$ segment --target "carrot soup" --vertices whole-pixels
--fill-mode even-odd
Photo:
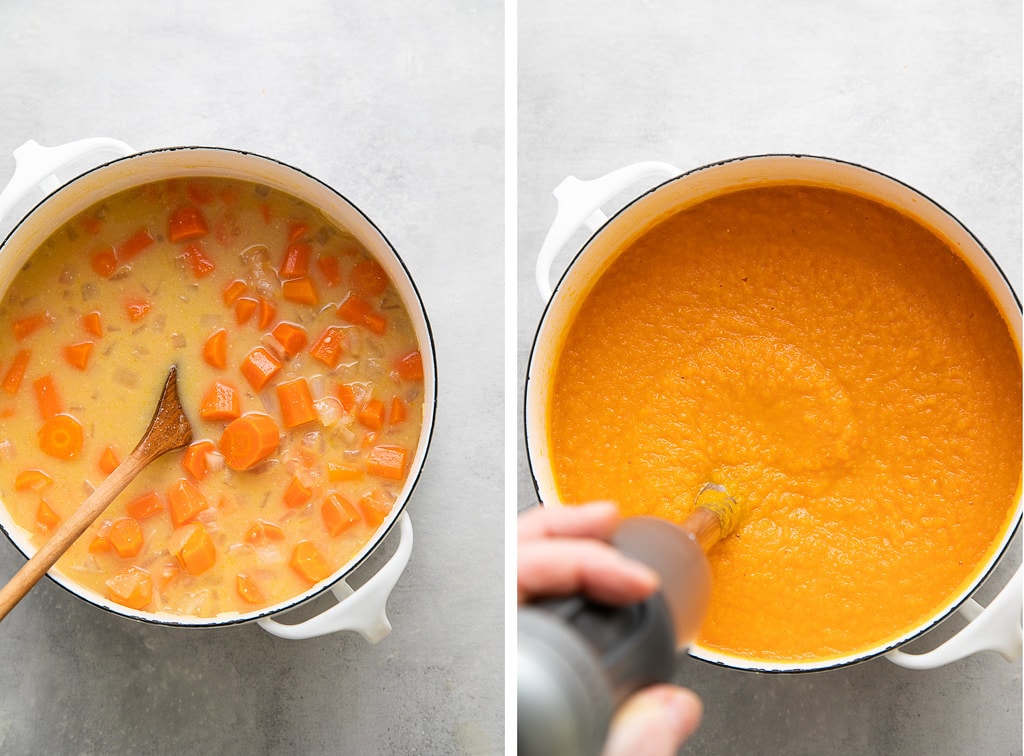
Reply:
[[[196,439],[186,450],[169,453],[146,468],[56,565],[75,583],[136,610],[202,617],[248,612],[292,598],[332,575],[363,547],[383,522],[402,488],[419,441],[424,403],[423,364],[411,321],[384,269],[351,234],[302,201],[265,186],[224,177],[157,181],[115,195],[81,213],[57,230],[32,254],[0,305],[0,496],[14,520],[39,546],[141,439],[170,366],[177,365],[179,391]]]
[[[777,185],[739,190],[700,202],[663,220],[626,247],[584,297],[561,346],[551,388],[549,442],[557,495],[566,503],[614,499],[627,515],[649,514],[681,523],[704,482],[720,482],[740,501],[743,513],[738,529],[710,553],[715,588],[699,644],[717,652],[754,660],[797,661],[840,657],[878,646],[913,629],[970,582],[1013,517],[1021,483],[1021,366],[1019,349],[988,291],[947,241],[892,207],[847,192],[808,185]]]

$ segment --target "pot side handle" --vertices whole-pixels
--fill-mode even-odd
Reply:
[[[55,175],[56,171],[94,154],[112,152],[121,157],[136,151],[120,140],[98,137],[85,139],[54,147],[43,147],[34,140],[27,141],[13,152],[16,164],[13,176],[0,193],[0,220],[37,186],[46,194],[55,191],[62,183]]]
[[[339,602],[314,617],[297,624],[283,624],[267,616],[256,622],[265,631],[278,637],[295,640],[312,638],[345,630],[357,632],[373,645],[391,633],[391,625],[386,615],[386,602],[407,564],[412,550],[413,536],[411,521],[407,513],[403,512],[398,521],[400,540],[397,550],[385,564],[361,586],[354,591],[345,580],[341,580],[330,589]]]
[[[911,654],[897,650],[888,652],[885,657],[899,666],[911,669],[933,669],[959,660],[980,651],[994,651],[1010,662],[1016,662],[1022,656],[1022,630],[1021,619],[1024,584],[1020,567],[997,596],[985,608],[970,598],[958,610],[970,623],[939,647],[929,652],[921,654]]]
[[[607,201],[635,182],[651,178],[660,179],[672,178],[682,174],[681,170],[667,163],[648,161],[627,166],[594,180],[584,181],[570,175],[558,185],[553,192],[558,204],[556,215],[539,252],[536,267],[536,285],[545,303],[550,299],[553,291],[550,270],[555,257],[563,248],[568,240],[584,224],[591,231],[595,231],[609,219],[600,208]]]

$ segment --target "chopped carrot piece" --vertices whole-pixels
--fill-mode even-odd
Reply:
[[[346,344],[344,329],[338,326],[327,326],[320,336],[309,349],[310,354],[325,365],[332,369],[337,366]]]
[[[319,303],[319,297],[312,279],[307,276],[305,277],[292,279],[284,281],[282,285],[282,295],[286,300],[300,304],[313,306]]]
[[[83,316],[81,320],[82,325],[86,332],[98,338],[103,337],[102,316],[98,311],[93,311]]]
[[[338,384],[335,392],[346,413],[352,413],[356,407],[357,399],[354,388],[349,384]]]
[[[153,491],[149,491],[135,499],[126,505],[126,513],[137,520],[142,520],[160,513],[164,510],[164,505],[157,493]]]
[[[276,388],[283,426],[288,429],[317,420],[318,416],[306,378],[300,376],[294,380],[279,383]]]
[[[394,480],[400,480],[404,477],[408,452],[404,447],[395,445],[379,445],[372,448],[368,456],[366,466],[367,472],[376,476]]]
[[[366,318],[372,311],[372,307],[370,304],[355,293],[350,293],[338,308],[338,312],[339,316],[348,322],[357,325],[361,325],[365,324]]]
[[[413,350],[399,358],[394,364],[395,369],[401,379],[409,382],[422,381],[424,376],[422,357],[418,350]]]
[[[315,546],[310,541],[300,541],[295,547],[290,562],[290,566],[298,575],[311,584],[316,583],[329,577],[331,571]]]
[[[108,278],[118,269],[118,263],[116,253],[112,246],[96,248],[90,255],[90,264],[93,270],[100,276],[104,278]]]
[[[266,329],[273,321],[276,315],[276,307],[273,302],[261,296],[259,300],[258,317],[258,325],[260,329]]]
[[[275,452],[280,440],[280,431],[275,421],[269,415],[252,412],[245,414],[228,424],[221,437],[219,447],[224,456],[226,464],[234,470],[244,470],[252,467],[265,459]]]
[[[125,303],[126,309],[129,321],[133,322],[137,322],[143,318],[152,307],[152,303],[147,299],[143,297],[134,297],[129,299]]]
[[[154,243],[154,238],[147,229],[141,229],[126,240],[117,250],[117,259],[125,262],[130,260],[142,251]]]
[[[360,511],[343,497],[336,493],[331,493],[325,499],[321,508],[321,516],[328,531],[332,537],[340,535],[350,528],[361,519]]]
[[[371,527],[375,529],[379,527],[390,512],[391,508],[390,503],[386,502],[377,492],[361,497],[357,505],[363,519]]]
[[[312,497],[312,489],[303,483],[300,477],[297,475],[292,478],[284,493],[284,502],[290,508],[297,508],[302,506]]]
[[[101,455],[98,465],[100,469],[104,474],[108,475],[116,469],[121,462],[113,446],[107,446]]]
[[[52,374],[47,374],[33,381],[33,386],[38,409],[42,419],[47,420],[63,412],[63,404]]]
[[[187,523],[203,510],[208,508],[208,502],[200,490],[186,478],[181,478],[171,485],[167,493],[172,523],[176,529]]]
[[[392,398],[389,420],[390,425],[395,425],[403,422],[407,419],[408,413],[407,404],[397,395]]]
[[[236,300],[248,289],[247,284],[241,280],[234,280],[225,286],[222,292],[222,296],[225,303],[228,306],[235,304]]]
[[[370,313],[365,318],[364,323],[369,330],[377,335],[383,335],[386,330],[387,320],[384,315],[377,313]]]
[[[143,609],[151,602],[153,590],[152,579],[147,571],[137,566],[130,566],[121,570],[106,581],[108,596],[112,601],[134,609]]]
[[[275,356],[262,347],[255,347],[244,359],[240,367],[242,373],[254,390],[259,391],[264,387],[269,380],[281,370],[282,364]]]
[[[2,384],[5,391],[11,394],[16,393],[22,381],[30,359],[31,353],[27,350],[20,350],[15,356],[5,376]]]
[[[244,539],[250,543],[265,543],[271,541],[283,541],[285,536],[284,531],[276,524],[262,520],[257,520],[247,533]]]
[[[320,254],[317,259],[317,265],[327,286],[332,288],[340,284],[341,280],[341,273],[338,258],[332,255],[328,255]]]
[[[182,465],[186,472],[190,475],[198,482],[202,481],[206,475],[208,466],[207,459],[207,454],[215,451],[215,446],[211,440],[202,440],[191,444],[186,449],[182,458]]]
[[[282,347],[285,353],[292,357],[296,356],[308,343],[308,337],[304,328],[300,326],[286,321],[282,321],[272,330],[272,335]]]
[[[278,273],[280,278],[284,281],[307,276],[312,249],[309,244],[293,241],[286,249]]]
[[[201,401],[200,410],[200,416],[207,420],[233,420],[239,417],[241,413],[239,396],[237,391],[232,385],[220,380],[215,380]]]
[[[384,424],[385,406],[379,399],[370,399],[364,406],[357,416],[360,423],[372,430],[378,431],[382,429]]]
[[[331,482],[336,482],[356,480],[364,476],[363,470],[355,466],[342,463],[327,462],[326,466],[328,478]]]
[[[134,557],[140,552],[144,541],[142,528],[134,518],[126,517],[114,521],[111,525],[107,538],[119,556],[126,558]]]
[[[60,517],[44,499],[40,499],[38,504],[35,518],[38,525],[46,530],[52,530],[60,521]]]
[[[71,365],[81,370],[86,370],[94,342],[88,341],[78,343],[66,346],[63,349],[64,359]]]
[[[46,420],[40,429],[38,435],[39,445],[44,453],[59,459],[70,459],[76,456],[81,450],[83,438],[83,430],[79,422],[69,415],[59,414]]]
[[[225,368],[227,364],[227,331],[224,329],[219,329],[209,336],[204,344],[202,354],[204,359],[210,366],[221,369]]]
[[[300,222],[294,222],[289,224],[288,231],[288,235],[289,241],[293,242],[297,241],[308,234],[309,228],[308,224]]]
[[[96,535],[90,543],[88,550],[91,553],[106,553],[111,550],[111,546],[108,540],[104,537],[100,535]]]
[[[193,575],[201,574],[211,568],[216,560],[216,549],[205,527],[200,523],[191,523],[174,531],[168,539],[168,551],[174,555],[183,569]]]
[[[98,234],[102,228],[103,222],[100,218],[94,216],[90,217],[84,218],[81,221],[81,225],[86,232],[94,236]]]
[[[352,284],[357,291],[366,296],[375,297],[381,295],[387,288],[389,281],[387,274],[381,265],[376,260],[363,260],[354,265],[351,274]]]
[[[15,490],[20,491],[37,491],[52,483],[52,478],[43,471],[36,469],[24,470],[16,476],[15,483]]]
[[[199,242],[193,242],[186,246],[182,254],[192,271],[195,278],[203,278],[215,270],[216,266],[212,260],[207,255]]]
[[[235,302],[235,317],[237,325],[244,325],[251,319],[256,312],[258,307],[258,301],[250,297],[239,297]]]
[[[240,598],[247,603],[252,604],[261,604],[265,602],[264,595],[252,578],[240,572],[236,577],[236,590]]]
[[[206,235],[209,230],[205,217],[199,208],[192,206],[184,206],[171,213],[168,222],[168,239],[173,242],[181,241],[198,238]]]
[[[197,204],[202,205],[208,204],[215,199],[215,195],[208,182],[201,180],[192,180],[187,183],[186,188],[186,193],[191,200]]]
[[[45,314],[34,314],[13,321],[12,326],[13,337],[17,341],[22,341],[49,321]]]

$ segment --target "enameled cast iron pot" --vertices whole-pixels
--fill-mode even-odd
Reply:
[[[980,242],[947,211],[906,184],[864,167],[832,159],[795,155],[761,155],[726,161],[684,173],[670,164],[651,162],[632,165],[590,182],[568,177],[554,191],[559,210],[539,253],[536,269],[538,290],[547,303],[534,341],[528,367],[525,402],[525,431],[530,467],[540,502],[558,505],[558,497],[549,456],[548,435],[551,384],[563,340],[579,307],[595,283],[622,250],[662,219],[713,196],[736,189],[783,183],[802,183],[839,189],[865,196],[901,210],[950,241],[988,289],[1007,323],[1020,353],[1021,337],[1021,306],[1004,273]],[[969,596],[989,577],[1020,524],[1022,507],[1019,492],[1013,516],[984,563],[977,566],[973,582],[915,628],[895,641],[838,659],[788,663],[753,661],[694,646],[689,650],[692,656],[728,667],[762,671],[796,672],[835,668],[883,655],[898,664],[912,668],[937,667],[981,650],[995,650],[1011,661],[1021,657],[1021,570],[985,609]],[[945,643],[927,654],[910,654],[897,649],[930,629],[958,609],[970,624]],[[585,226],[594,233],[571,262],[553,290],[550,282],[553,260],[576,231]],[[649,186],[652,181],[664,181],[634,199],[609,219],[600,208],[611,199],[642,181]]]
[[[0,247],[0,297],[27,259],[54,229],[97,201],[131,187],[168,178],[196,176],[233,178],[258,183],[283,191],[322,211],[332,221],[352,232],[386,270],[410,316],[423,358],[424,372],[423,428],[407,479],[390,513],[369,542],[347,563],[325,580],[287,601],[249,613],[203,618],[142,612],[111,602],[106,597],[81,587],[54,569],[48,575],[70,592],[99,607],[119,615],[159,624],[194,627],[207,627],[255,621],[268,632],[285,638],[307,638],[343,630],[354,630],[374,643],[389,633],[391,628],[385,613],[387,598],[409,560],[413,540],[411,522],[404,508],[421,473],[433,428],[436,400],[436,366],[432,336],[420,296],[402,260],[373,222],[345,197],[313,177],[284,163],[249,153],[221,148],[183,147],[138,152],[116,139],[86,139],[54,148],[43,148],[31,140],[15,151],[16,173],[0,194],[0,218],[41,189],[48,195],[20,220]],[[394,528],[400,539],[391,557],[354,592],[345,579],[373,553]],[[333,593],[338,602],[301,622],[289,624],[277,621],[276,616],[326,592]],[[14,524],[5,508],[0,505],[0,528],[26,557],[35,552],[27,533]],[[119,156],[61,184],[56,173],[87,161],[96,166],[100,155]]]

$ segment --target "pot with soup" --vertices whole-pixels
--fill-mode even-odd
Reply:
[[[404,265],[378,229],[344,197],[301,171],[257,155],[215,148],[176,148],[136,154],[107,163],[66,183],[21,221],[0,249],[0,477],[1,525],[16,546],[29,556],[133,447],[142,434],[169,367],[176,364],[181,401],[194,429],[194,442],[148,466],[58,562],[50,576],[77,595],[106,609],[138,619],[175,625],[219,625],[257,619],[271,632],[295,638],[347,627],[376,640],[389,629],[382,607],[411,549],[411,527],[403,510],[421,470],[433,423],[435,391],[432,341],[422,304]],[[402,540],[394,556],[364,588],[376,592],[379,617],[352,619],[342,601],[314,619],[292,626],[268,617],[331,589],[340,600],[352,592],[343,579],[373,552],[397,522]],[[49,150],[26,144],[18,171],[48,175],[51,164],[119,145],[101,139]]]
[[[542,292],[554,254],[585,218],[598,227],[561,279],[544,313],[530,359],[526,398],[526,430],[531,468],[542,503],[568,505],[599,499],[617,501],[625,515],[651,515],[681,523],[705,482],[721,483],[741,503],[740,525],[710,553],[714,585],[709,613],[692,655],[724,665],[756,670],[799,671],[841,666],[888,652],[894,661],[915,667],[914,656],[893,650],[930,628],[965,602],[1003,554],[1021,519],[1021,324],[1019,303],[999,268],[976,239],[942,208],[900,182],[854,164],[803,156],[761,156],[712,165],[681,176],[670,166],[643,164],[591,183],[569,178],[556,192],[561,210],[537,265]],[[1020,655],[1020,577],[999,598],[1000,627],[990,645],[1008,656]],[[636,199],[610,220],[592,214],[614,191],[650,174],[675,177]],[[935,652],[934,664],[974,650],[953,647]]]

